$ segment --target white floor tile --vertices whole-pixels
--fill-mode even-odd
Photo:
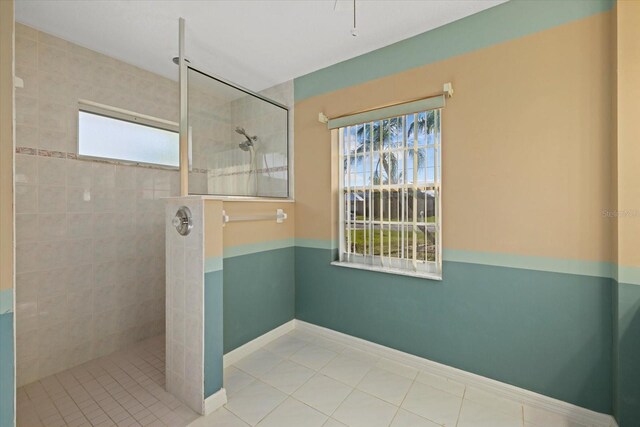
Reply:
[[[405,409],[439,424],[449,427],[453,427],[457,421],[462,401],[462,398],[415,381],[401,406]]]
[[[467,387],[464,397],[465,400],[469,400],[483,405],[510,416],[522,418],[523,409],[521,403],[510,399],[508,399],[480,389],[472,387]]]
[[[354,348],[350,347],[346,347],[344,351],[341,354],[344,356],[359,360],[364,364],[371,366],[373,366],[381,359],[379,356]]]
[[[347,426],[340,422],[332,418],[329,418],[325,424],[324,423],[323,427],[347,427]]]
[[[483,405],[464,398],[457,426],[460,427],[523,427],[522,415],[518,416],[508,415],[495,409],[495,408]]]
[[[304,347],[308,344],[308,342],[287,334],[273,341],[265,346],[264,348],[284,358],[288,358],[293,354]]]
[[[408,378],[412,380],[415,379],[418,373],[418,369],[384,358],[382,358],[374,365],[379,368],[383,369],[401,376]]]
[[[255,378],[244,372],[232,366],[224,368],[224,386],[226,390],[227,395],[230,396],[236,393],[255,381]]]
[[[318,337],[318,335],[299,330],[294,330],[290,332],[287,335],[307,342],[308,343],[315,341]]]
[[[464,396],[465,389],[465,385],[461,383],[454,381],[442,376],[423,371],[422,371],[417,374],[416,381],[418,382],[429,385],[440,390],[453,394],[460,397]]]
[[[390,427],[439,427],[439,425],[422,417],[400,408],[397,413]]]
[[[395,415],[398,409],[397,407],[358,390],[354,390],[341,404],[335,412],[332,417],[346,424],[351,427],[388,427]]]
[[[360,360],[348,356],[338,355],[320,370],[320,372],[330,377],[338,380],[352,386],[356,386],[364,377],[371,368],[371,365],[365,364]]]
[[[524,421],[527,426],[531,425],[537,427],[585,427],[584,425],[568,419],[563,415],[524,405],[523,408]]]
[[[368,393],[397,406],[401,404],[409,389],[413,381],[409,379],[379,368],[374,367],[369,371],[357,386],[358,389]]]
[[[296,390],[312,377],[316,373],[312,369],[308,368],[289,360],[284,360],[269,371],[261,375],[260,379],[266,383],[288,394],[292,393]]]
[[[293,398],[289,398],[266,416],[263,420],[259,422],[258,427],[320,427],[324,424],[328,417],[307,405]]]
[[[293,393],[293,397],[311,406],[327,415],[331,415],[342,402],[351,392],[353,388],[337,381],[333,379],[320,374],[317,374],[295,392]]]
[[[332,351],[339,353],[343,352],[346,348],[346,346],[330,339],[329,339],[322,337],[318,337],[314,342],[314,344]]]
[[[282,358],[272,352],[261,349],[259,349],[240,360],[234,364],[235,367],[244,371],[252,376],[257,377],[265,373],[282,361]]]
[[[201,417],[191,423],[188,427],[213,427],[211,426],[220,427],[248,427],[250,426],[235,415],[226,409],[225,408],[221,408],[206,417]]]
[[[286,399],[286,395],[278,390],[270,386],[259,381],[256,381],[229,398],[225,407],[230,411],[247,423],[254,426],[264,417]]]
[[[290,359],[295,362],[315,370],[319,370],[334,358],[337,354],[337,353],[312,344],[309,344],[292,355]]]

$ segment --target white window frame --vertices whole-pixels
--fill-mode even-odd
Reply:
[[[412,258],[395,257],[366,254],[361,255],[350,252],[346,240],[346,234],[345,208],[351,209],[345,199],[350,199],[354,186],[349,192],[345,186],[344,177],[345,154],[344,145],[344,129],[352,126],[346,126],[338,128],[339,154],[338,175],[339,191],[339,260],[332,263],[333,265],[423,278],[435,280],[442,280],[442,199],[441,122],[442,108],[436,108],[425,111],[436,111],[437,123],[434,143],[418,147],[417,140],[417,132],[414,132],[413,147],[409,147],[405,130],[402,137],[402,151],[413,150],[413,175],[412,183],[392,184],[379,184],[375,185],[371,182],[355,189],[369,195],[375,190],[384,191],[397,190],[402,192],[402,203],[404,207],[404,196],[406,190],[412,190],[414,195],[424,187],[434,191],[435,196],[434,205],[435,223],[426,223],[428,217],[426,211],[424,221],[417,221],[417,197],[413,197],[413,217],[411,221],[401,222],[404,226],[413,226],[412,247]],[[435,229],[435,261],[417,260],[416,255],[417,234],[415,230],[418,225],[424,225],[426,230],[428,224],[430,228]],[[418,156],[416,151],[420,148],[434,148],[434,179],[432,184],[418,183]],[[372,224],[379,223],[382,237],[384,234],[384,228],[386,224],[391,232],[391,220],[384,221],[384,215],[376,221],[371,213],[369,218],[359,221],[372,232]],[[416,124],[418,114],[425,110],[412,114],[403,114],[395,117],[403,117],[403,130],[406,123],[406,117],[413,115]],[[372,124],[376,121],[357,124],[353,126]],[[373,165],[371,165],[370,173],[373,180]],[[373,162],[373,155],[368,155],[369,161]],[[349,220],[348,224],[354,224],[356,220]],[[404,162],[408,161],[408,156],[404,156]],[[368,203],[373,203],[370,195]],[[371,244],[373,238],[369,237]],[[429,176],[425,171],[425,177]]]
[[[163,164],[123,159],[89,155],[80,153],[80,145],[79,118],[80,112],[84,112],[99,115],[113,119],[169,131],[179,134],[179,124],[174,122],[110,106],[86,100],[78,100],[78,110],[76,115],[77,121],[76,155],[79,159],[100,160],[129,165],[146,165],[164,169],[179,170],[179,166],[174,166]]]

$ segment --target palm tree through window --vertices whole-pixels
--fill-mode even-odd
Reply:
[[[341,261],[378,267],[432,274],[440,274],[441,268],[440,186],[441,178],[440,153],[441,139],[440,126],[441,108],[340,128],[339,133],[340,139],[341,171],[340,184],[342,193],[341,208]]]

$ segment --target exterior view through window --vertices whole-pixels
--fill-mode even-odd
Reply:
[[[78,154],[82,156],[115,160],[121,160],[126,162],[152,164],[173,167],[179,167],[179,136],[176,124],[163,120],[93,105],[80,104],[78,116]]]
[[[440,124],[441,108],[407,115],[339,128],[341,173],[340,178],[341,195],[340,208],[341,225],[340,261],[367,268],[439,278],[441,274],[441,210],[440,206],[441,188],[440,146],[441,142]]]

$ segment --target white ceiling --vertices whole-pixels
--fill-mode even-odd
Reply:
[[[358,37],[351,36],[353,14],[352,1],[342,1],[335,7],[335,0],[220,0],[216,1],[78,0],[16,0],[16,17],[17,21],[164,76],[177,79],[177,68],[170,60],[178,54],[178,17],[186,18],[186,55],[196,67],[257,91],[390,44],[478,12],[501,3],[506,0],[356,0]]]

